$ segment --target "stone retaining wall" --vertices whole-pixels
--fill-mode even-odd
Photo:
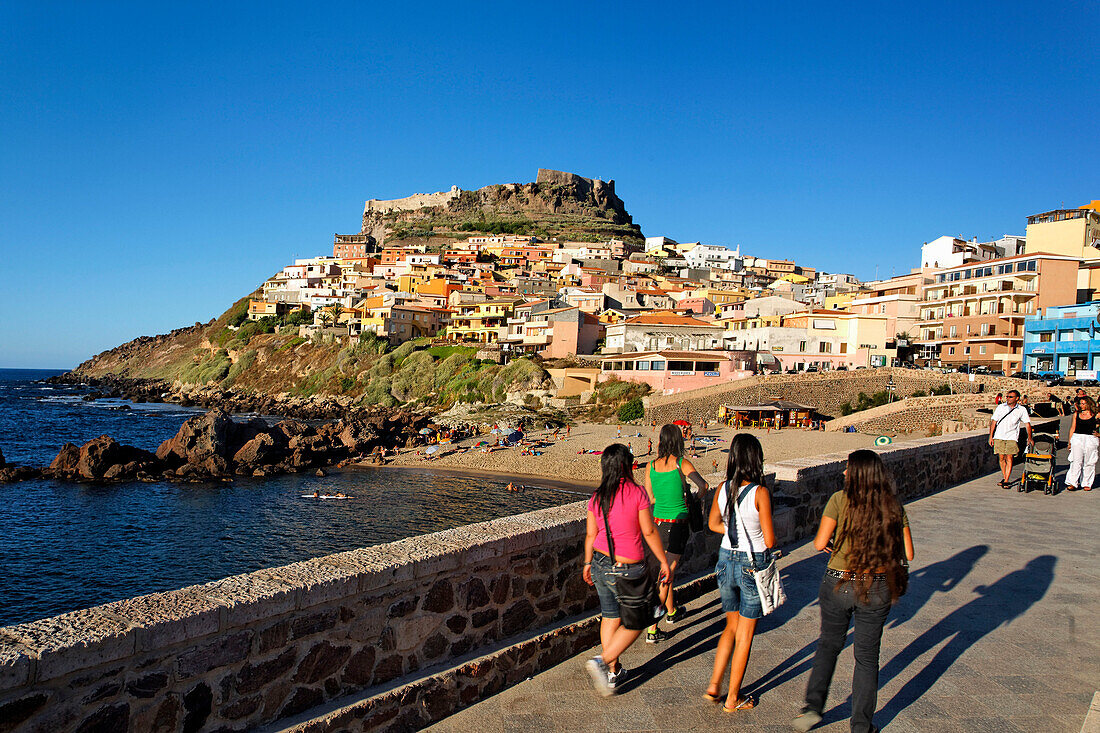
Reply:
[[[688,419],[695,422],[702,418],[716,419],[719,404],[751,404],[778,398],[813,406],[823,414],[839,417],[843,403],[855,404],[860,392],[870,395],[885,390],[890,379],[894,380],[896,397],[903,398],[919,391],[927,393],[948,383],[956,394],[976,393],[980,388],[990,396],[1013,388],[1030,395],[1033,402],[1044,399],[1050,390],[1060,394],[1072,392],[1070,388],[1049,389],[1039,383],[1005,377],[975,375],[975,382],[970,382],[967,374],[943,374],[935,371],[894,368],[886,368],[791,375],[784,374],[760,376],[671,395],[652,395],[645,398],[646,420],[655,419],[662,423],[680,419]]]
[[[579,576],[584,534],[583,502],[301,562],[174,591],[131,599],[0,630],[0,730],[67,732],[245,730],[302,714],[351,696],[386,692],[402,681],[424,676],[423,669],[456,664],[508,639],[557,626],[595,610],[597,597]],[[902,499],[914,498],[991,471],[995,465],[982,432],[897,443],[882,453],[896,475]],[[828,496],[842,485],[843,453],[770,465],[775,475],[777,532],[782,543],[812,534]],[[441,717],[515,680],[471,667],[467,682],[452,680],[446,706],[430,695],[394,697],[350,729],[409,728]],[[684,556],[683,578],[712,566],[718,535],[699,533]],[[554,662],[571,642],[561,640],[550,647],[531,646],[520,661],[529,675]]]

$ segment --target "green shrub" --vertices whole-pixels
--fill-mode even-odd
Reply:
[[[213,382],[220,382],[227,376],[231,367],[231,361],[225,349],[208,352],[198,349],[193,355],[191,362],[184,365],[180,370],[178,377],[183,383],[203,385]]]
[[[256,354],[255,350],[250,349],[239,356],[237,361],[231,365],[226,376],[222,381],[222,386],[227,387],[232,385],[240,375],[250,369],[255,362]]]
[[[628,422],[642,419],[645,413],[644,406],[640,398],[635,397],[622,405],[618,411],[618,416],[621,421]]]
[[[342,391],[347,392],[351,391],[354,388],[356,381],[353,377],[349,377],[345,376],[340,378],[340,384]]]
[[[309,340],[304,337],[294,337],[286,343],[278,347],[277,351],[281,351],[295,348],[300,345],[307,342]]]
[[[292,327],[311,324],[313,321],[313,315],[309,309],[300,309],[291,312],[283,316],[281,321],[281,325]]]
[[[931,389],[931,395],[938,396],[947,395],[951,393],[951,386],[946,383],[939,387]]]
[[[842,416],[847,416],[853,413],[854,409],[850,401],[843,404],[840,408],[840,412]]]

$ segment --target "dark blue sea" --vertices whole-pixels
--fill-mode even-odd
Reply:
[[[147,593],[168,590],[246,572],[573,501],[580,498],[550,485],[520,493],[505,491],[507,480],[449,474],[430,470],[381,468],[333,473],[323,478],[298,474],[265,479],[238,479],[231,483],[191,484],[158,483],[84,484],[37,480],[0,486],[0,627]],[[85,388],[47,385],[39,381],[59,371],[0,369],[0,449],[8,463],[47,466],[65,442],[81,444],[104,433],[151,452],[199,410],[163,404],[135,404],[113,398],[84,402]],[[300,498],[318,489],[323,494],[341,491],[355,497],[341,502]]]

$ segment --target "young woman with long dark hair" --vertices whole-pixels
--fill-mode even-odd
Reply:
[[[1067,490],[1073,491],[1080,487],[1087,491],[1091,491],[1095,476],[1099,442],[1097,436],[1099,425],[1096,404],[1088,395],[1075,398],[1075,410],[1071,424],[1069,445],[1070,465],[1065,481]]]
[[[877,731],[872,722],[877,703],[880,646],[882,631],[890,608],[907,589],[907,561],[914,558],[913,541],[905,512],[895,494],[893,478],[877,453],[869,450],[857,450],[848,456],[844,488],[830,496],[813,544],[817,550],[832,553],[820,588],[821,632],[807,689],[803,711],[792,723],[796,730],[807,731],[820,722],[838,656],[844,644],[848,629],[854,618],[854,648],[855,668],[853,673],[851,730],[855,733]]]
[[[595,586],[600,601],[601,617],[600,631],[602,654],[587,662],[586,667],[600,693],[606,696],[612,694],[626,672],[619,662],[619,656],[637,640],[646,624],[639,624],[637,629],[625,628],[620,617],[621,589],[617,587],[616,580],[637,581],[649,572],[645,559],[644,541],[660,564],[660,580],[665,580],[670,574],[668,562],[653,520],[650,501],[644,489],[635,482],[633,472],[633,457],[628,447],[621,444],[612,444],[605,449],[601,457],[602,480],[588,502],[583,574],[584,581]],[[605,527],[609,527],[612,536],[609,544]],[[610,548],[614,544],[614,558]]]
[[[742,697],[740,691],[751,649],[756,623],[763,615],[762,605],[752,572],[754,565],[764,567],[771,561],[770,549],[776,544],[769,491],[763,484],[763,450],[758,439],[747,433],[739,433],[732,439],[727,465],[726,479],[711,505],[708,524],[711,530],[723,535],[716,570],[717,581],[726,624],[718,643],[712,676],[703,697],[714,702],[720,701],[722,681],[728,666],[730,675],[728,692],[723,706],[723,711],[731,713],[752,708],[756,702],[750,697]]]
[[[673,624],[683,619],[684,611],[675,606],[672,586],[678,562],[685,550],[691,531],[688,519],[688,511],[684,495],[684,481],[691,480],[698,488],[700,494],[705,494],[708,487],[692,463],[684,458],[685,446],[682,432],[678,426],[667,424],[660,429],[657,458],[649,463],[644,482],[645,489],[653,505],[653,515],[670,567],[669,577],[659,588],[660,599],[667,611],[664,617]],[[665,640],[668,636],[655,624],[647,630],[646,641],[651,644]]]

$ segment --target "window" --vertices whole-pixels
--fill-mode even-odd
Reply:
[[[831,349],[832,345],[830,342],[820,342],[819,345],[819,353],[831,353]]]
[[[843,354],[847,353],[847,346],[848,346],[847,342],[842,342],[840,345],[840,351],[839,353]]]
[[[1039,336],[1039,342],[1053,342],[1053,333],[1040,333]]]
[[[971,351],[971,347],[970,346],[966,346],[965,348],[964,346],[964,355],[970,355]]]
[[[984,355],[987,351],[987,346],[982,344],[979,348],[979,353]]]
[[[665,364],[663,361],[655,360],[650,362],[651,366],[651,370],[658,371],[663,371],[665,368]]]
[[[949,336],[953,338],[957,336],[957,328],[955,325],[951,325],[949,329]]]
[[[966,335],[968,335],[968,337],[971,333],[971,324],[967,324],[966,327]]]
[[[636,362],[636,367],[638,371],[646,371],[650,370],[650,362],[644,360]]]
[[[955,353],[955,347],[949,347],[948,351],[949,355],[954,355]]]
[[[807,343],[806,341],[800,341],[799,349],[800,353],[804,353],[806,351]]]

